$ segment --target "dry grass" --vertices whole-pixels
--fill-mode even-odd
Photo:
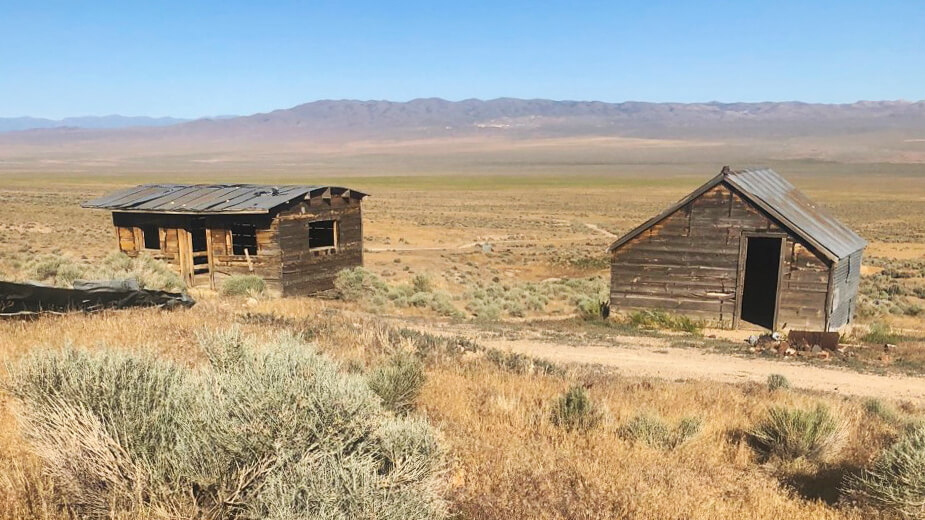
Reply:
[[[894,426],[865,414],[863,402],[791,391],[768,393],[763,385],[735,386],[703,382],[673,382],[623,377],[586,367],[574,367],[558,375],[531,374],[497,365],[486,355],[462,352],[426,355],[427,381],[417,401],[421,413],[440,429],[452,463],[448,477],[450,506],[460,518],[740,518],[743,510],[753,518],[861,518],[860,513],[834,505],[840,480],[831,476],[855,471],[898,435]],[[196,339],[198,332],[217,323],[236,323],[249,334],[267,338],[284,328],[316,341],[322,351],[366,371],[398,352],[415,348],[414,339],[389,336],[389,327],[376,318],[342,311],[322,302],[305,299],[260,301],[257,308],[246,308],[240,300],[207,299],[189,311],[138,310],[0,323],[0,355],[9,362],[40,346],[68,343],[91,349],[121,344],[193,365],[204,361]],[[744,433],[773,405],[809,408],[822,401],[847,422],[847,441],[839,456],[820,467],[776,467],[763,465],[748,446]],[[21,440],[6,401],[0,433],[0,518],[58,518],[55,490]],[[700,434],[671,451],[622,440],[619,427],[640,413],[659,415],[672,425],[691,415],[704,418]],[[585,432],[568,432],[551,424],[551,409],[558,396],[576,383],[590,385],[594,403],[604,412],[600,426]]]
[[[842,476],[856,473],[901,434],[902,425],[917,420],[914,409],[890,402],[891,419],[867,412],[862,401],[795,391],[768,392],[766,385],[731,385],[693,381],[668,381],[623,377],[589,367],[558,368],[524,359],[482,352],[457,344],[424,356],[426,381],[412,413],[424,415],[441,430],[451,463],[447,477],[449,503],[458,518],[548,519],[567,518],[766,518],[861,519],[866,514],[839,503]],[[631,172],[576,177],[559,176],[360,178],[337,180],[374,194],[364,206],[367,268],[392,286],[413,285],[416,275],[428,276],[433,291],[447,293],[461,310],[480,288],[499,287],[515,294],[548,278],[607,277],[604,249],[613,239],[586,225],[592,224],[618,234],[634,227],[715,173],[715,166],[657,168],[645,166]],[[345,369],[369,371],[396,353],[415,349],[413,336],[390,333],[384,321],[358,311],[360,304],[299,299],[261,299],[255,303],[192,291],[201,303],[186,311],[134,310],[0,322],[0,363],[13,362],[37,348],[67,345],[90,349],[125,347],[195,366],[205,361],[196,334],[236,323],[247,333],[266,338],[286,328],[317,343],[322,351],[342,361]],[[40,253],[66,254],[92,263],[104,257],[116,246],[108,214],[78,209],[77,202],[126,184],[179,179],[175,174],[154,171],[142,178],[59,175],[53,192],[27,172],[0,191],[0,278]],[[925,243],[925,182],[899,171],[894,182],[884,182],[892,170],[884,165],[882,175],[870,176],[865,166],[788,163],[776,167],[872,241],[878,258],[902,258]],[[822,402],[847,423],[844,448],[828,462],[788,464],[760,461],[748,444],[746,434],[772,405],[809,409]],[[22,439],[7,399],[0,401],[0,520],[68,518],[57,506],[62,498]],[[622,439],[619,428],[642,414],[660,418],[673,427],[689,416],[702,419],[701,432],[671,451]],[[557,397],[575,384],[586,385],[602,420],[593,430],[567,432],[549,420]],[[596,334],[628,333],[577,320],[543,324],[545,331],[580,341]],[[901,342],[883,361],[882,348],[870,351],[870,364],[918,363],[922,358],[922,341]],[[306,182],[294,174],[262,178],[222,170],[186,180]],[[575,312],[575,303],[565,300],[535,311],[525,304],[525,316],[565,317]],[[889,313],[876,318],[900,330],[921,328],[921,319]],[[401,319],[439,314],[429,307],[389,307]],[[922,278],[889,277],[911,299]],[[639,172],[659,174],[645,180]],[[491,243],[489,251],[473,244]]]

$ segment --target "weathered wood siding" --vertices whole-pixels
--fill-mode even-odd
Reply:
[[[213,215],[207,216],[134,213],[122,213],[114,212],[113,221],[118,234],[120,250],[131,256],[144,252],[169,263],[181,272],[179,235],[183,229],[189,229],[194,220],[205,227],[207,243],[212,249],[212,275],[218,288],[224,278],[237,274],[256,274],[265,280],[270,290],[281,291],[280,251],[278,243],[278,223],[268,215]],[[237,223],[253,224],[256,228],[258,250],[255,255],[233,255],[230,229]],[[160,235],[160,250],[143,249],[141,228],[147,226],[159,227]],[[200,285],[209,283],[207,274],[195,275],[194,283]]]
[[[181,275],[187,272],[187,282],[197,285],[212,282],[218,287],[226,276],[238,274],[256,274],[265,280],[270,289],[287,295],[310,294],[330,290],[337,274],[342,269],[362,265],[363,257],[361,199],[362,195],[349,192],[332,196],[330,190],[313,194],[309,199],[277,208],[277,213],[262,215],[186,215],[113,212],[113,221],[120,250],[132,256],[144,252],[171,263]],[[309,248],[309,223],[324,220],[336,221],[336,248]],[[210,269],[206,272],[204,264],[194,264],[189,252],[191,238],[187,230],[204,228]],[[255,226],[256,254],[234,254],[234,235],[242,224]],[[142,227],[158,227],[160,250],[144,250]],[[205,252],[192,253],[202,259]],[[194,268],[195,274],[188,274]]]
[[[851,322],[854,316],[859,285],[863,250],[859,250],[836,263],[833,269],[832,282],[832,307],[829,322],[829,330],[835,330]]]
[[[281,254],[278,237],[278,221],[268,215],[245,215],[235,216],[215,215],[206,218],[207,238],[210,242],[212,250],[212,261],[216,287],[220,286],[223,280],[229,276],[241,274],[253,274],[262,278],[266,283],[270,291],[281,292]],[[250,224],[255,226],[257,249],[256,254],[234,254],[233,243],[233,228],[239,224]]]
[[[827,262],[791,235],[785,242],[785,259],[781,280],[778,316],[778,328],[790,328],[824,330],[826,323],[826,306],[829,282],[829,267]]]
[[[285,210],[277,216],[282,264],[281,269],[282,289],[283,295],[300,295],[317,293],[333,289],[335,277],[340,270],[363,264],[362,218],[360,201],[352,198],[333,197],[329,198],[315,197]],[[337,248],[317,250],[309,249],[309,222],[331,220],[336,221]]]
[[[615,310],[663,309],[671,312],[707,319],[730,327],[736,308],[736,288],[739,266],[740,242],[743,232],[786,232],[783,228],[723,183],[704,193],[638,236],[616,249],[612,255],[611,302]],[[789,234],[783,244],[785,255],[781,284],[778,323],[790,326],[823,326],[825,318],[825,301],[828,282],[828,267],[825,261],[808,249],[807,245]]]

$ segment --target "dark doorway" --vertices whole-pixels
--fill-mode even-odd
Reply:
[[[747,237],[747,242],[744,283],[742,294],[741,319],[769,329],[773,329],[776,308],[781,248],[782,240],[778,238],[758,237]]]
[[[189,232],[191,236],[192,253],[194,268],[194,274],[199,274],[209,272],[208,259],[208,249],[205,225],[203,219],[196,219],[191,222]]]

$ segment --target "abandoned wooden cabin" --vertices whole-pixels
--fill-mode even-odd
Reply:
[[[153,184],[134,187],[82,203],[82,207],[111,210],[119,250],[131,256],[144,252],[172,264],[190,287],[207,283],[213,288],[226,276],[237,274],[255,274],[264,279],[269,289],[284,295],[312,294],[332,289],[335,276],[341,269],[363,265],[363,247],[361,203],[366,194],[345,188],[330,186],[271,186],[244,184],[203,185]]]
[[[610,297],[613,310],[637,310],[658,309],[711,321],[735,329],[745,322],[772,330],[792,328],[835,330],[850,322],[855,310],[864,240],[818,206],[772,169],[749,169],[734,172],[725,166],[720,174],[660,214],[626,234],[610,246],[612,271]]]

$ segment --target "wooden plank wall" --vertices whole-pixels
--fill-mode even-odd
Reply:
[[[735,296],[741,235],[743,231],[762,232],[784,232],[780,226],[725,185],[721,184],[704,193],[656,225],[614,251],[612,258],[611,300],[614,310],[660,309],[717,322],[725,326],[731,326],[736,307]],[[791,236],[784,244],[786,254],[781,291],[779,323],[807,325],[821,319],[824,324],[825,294],[828,278],[828,265]],[[818,306],[818,283],[822,283],[822,304]]]
[[[236,274],[254,274],[263,278],[270,290],[276,292],[281,292],[281,252],[278,239],[279,221],[266,215],[253,215],[248,217],[244,216],[215,216],[206,218],[207,231],[207,239],[211,239],[213,266],[216,287],[220,286],[223,279]],[[232,245],[233,224],[242,222],[252,223],[256,226],[257,250],[256,255],[234,255]]]
[[[277,218],[279,226],[279,240],[282,262],[282,291],[284,295],[301,295],[317,293],[333,289],[335,277],[340,270],[363,264],[362,214],[359,199],[336,197],[316,197],[296,205],[281,213]],[[309,250],[309,222],[320,220],[337,220],[337,250]]]

